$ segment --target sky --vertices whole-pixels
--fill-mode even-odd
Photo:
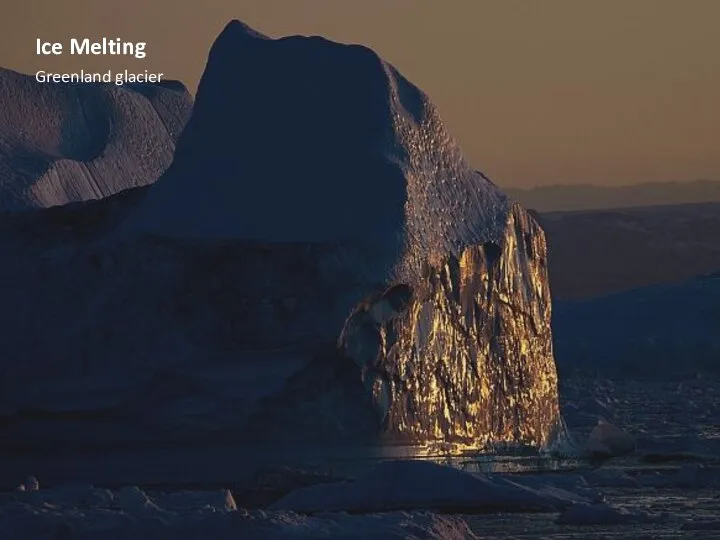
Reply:
[[[402,0],[121,0],[5,0],[0,21],[0,66],[24,72],[122,69],[163,72],[165,77],[181,79],[194,93],[212,41],[230,19],[237,18],[268,35],[322,35],[332,40],[370,46],[430,95],[473,166],[480,169],[501,185],[520,187],[554,184],[583,184],[617,185],[644,182],[720,179],[720,1],[716,0]],[[39,57],[35,55],[35,39],[69,42],[69,38],[117,38],[148,42],[146,59],[71,56]]]

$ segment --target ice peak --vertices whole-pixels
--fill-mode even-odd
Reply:
[[[267,40],[271,38],[255,30],[245,23],[236,19],[233,19],[227,23],[223,30],[219,35],[215,42],[229,40],[248,40],[252,39]]]

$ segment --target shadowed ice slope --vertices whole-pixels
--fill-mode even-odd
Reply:
[[[7,334],[4,357],[6,432],[14,448],[58,436],[36,426],[65,425],[61,445],[132,443],[137,450],[146,441],[319,441],[323,443],[397,441],[412,443],[457,443],[478,446],[496,443],[543,444],[550,439],[558,418],[557,386],[550,331],[550,301],[544,233],[537,223],[482,175],[470,168],[427,97],[368,49],[302,36],[271,40],[236,22],[229,24],[212,48],[192,115],[178,142],[172,166],[144,195],[136,190],[106,200],[7,219],[13,233],[5,249],[13,258],[1,283],[17,284],[4,294],[2,327]],[[185,475],[202,475],[202,469],[185,468]]]
[[[46,207],[106,197],[126,189],[152,183],[171,162],[175,142],[189,114],[192,104],[190,95],[181,84],[172,82],[155,85],[74,84],[37,83],[33,77],[0,68],[0,206],[0,210],[17,210]]]
[[[561,369],[569,373],[575,369],[613,375],[651,375],[659,377],[708,371],[717,372],[720,366],[720,273],[716,272],[698,278],[678,283],[645,287],[586,301],[558,303],[554,319],[554,326],[558,363]]]
[[[147,229],[172,236],[239,237],[264,241],[329,241],[363,238],[376,243],[381,235],[402,229],[414,241],[414,248],[458,255],[466,245],[502,239],[509,204],[505,196],[483,176],[469,168],[428,98],[368,48],[334,43],[318,37],[292,37],[268,40],[238,23],[229,25],[213,46],[198,91],[196,109],[178,144],[173,164],[143,205],[143,217]]]

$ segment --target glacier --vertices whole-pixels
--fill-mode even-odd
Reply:
[[[56,481],[122,474],[124,483],[206,480],[230,460],[239,475],[238,448],[265,445],[254,457],[271,460],[270,447],[290,449],[277,460],[300,459],[299,444],[313,443],[326,453],[332,448],[452,445],[457,448],[493,449],[500,445],[544,446],[554,437],[560,421],[550,322],[551,308],[545,235],[535,219],[468,163],[428,97],[370,49],[303,36],[271,39],[234,20],[225,28],[211,49],[191,114],[177,142],[171,164],[156,182],[95,201],[0,217],[7,234],[0,241],[6,261],[0,271],[3,300],[0,323],[5,335],[0,398],[5,424],[0,479],[21,468]],[[36,448],[52,448],[72,457],[88,447],[102,453],[106,464],[132,451],[134,470],[102,468],[103,462],[27,454]],[[214,457],[195,467],[178,465],[203,444]],[[151,457],[136,457],[146,447]]]
[[[129,188],[146,185],[156,180],[171,163],[175,143],[192,109],[192,98],[182,83],[171,81],[161,83],[118,86],[114,84],[58,84],[37,82],[34,77],[6,69],[0,69],[0,158],[0,211],[20,211],[32,208],[41,208],[107,197]]]

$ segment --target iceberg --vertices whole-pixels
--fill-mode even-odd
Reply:
[[[177,142],[171,164],[155,183],[99,200],[4,217],[1,326],[5,334],[0,399],[7,426],[2,471],[29,470],[51,481],[100,482],[98,478],[119,473],[125,483],[209,480],[245,474],[252,458],[265,460],[261,466],[302,466],[300,444],[315,445],[314,459],[322,461],[329,449],[432,447],[491,449],[499,445],[543,446],[553,439],[560,421],[550,322],[551,307],[545,234],[534,218],[467,162],[430,98],[370,49],[309,36],[270,39],[236,21],[228,25],[212,47],[191,114]],[[64,457],[92,447],[104,458],[71,461],[51,454],[62,447]],[[163,88],[147,85],[126,95],[141,92],[162,104]],[[27,448],[47,448],[48,455],[27,454]],[[163,450],[172,448],[172,466]]]

